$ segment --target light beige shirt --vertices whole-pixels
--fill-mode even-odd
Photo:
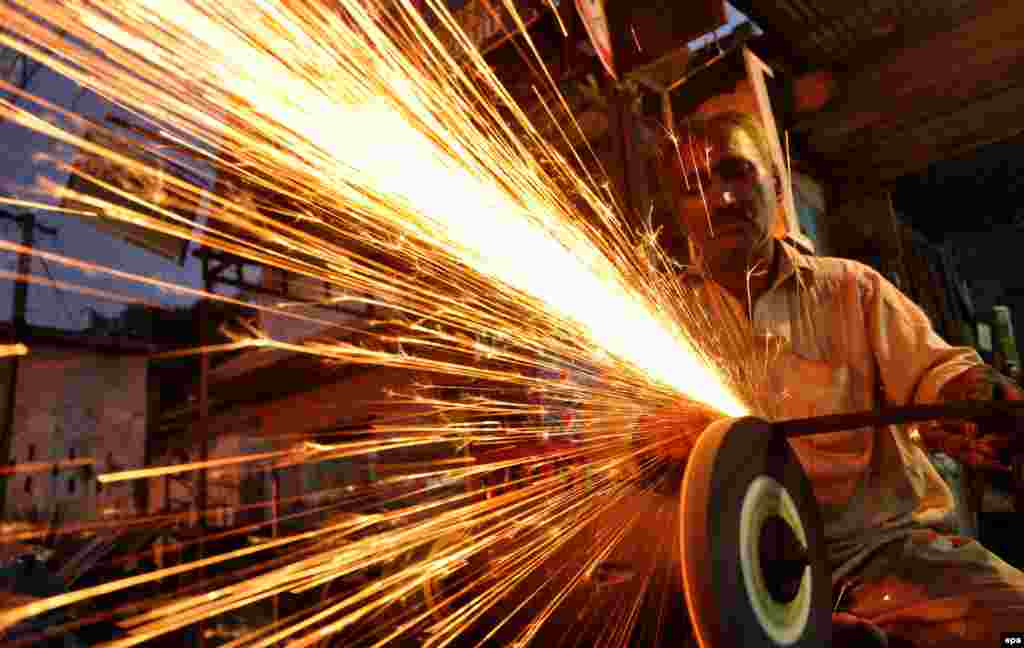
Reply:
[[[852,260],[806,256],[780,241],[779,277],[772,287],[752,305],[751,325],[756,339],[773,341],[761,381],[768,396],[755,413],[774,420],[863,411],[888,406],[935,402],[944,383],[983,361],[973,349],[947,345],[935,332],[924,312],[876,271]],[[888,425],[791,439],[791,444],[809,477],[822,511],[834,579],[840,579],[859,565],[873,550],[918,528],[945,520],[954,514],[954,497],[921,448],[911,441],[907,429]],[[744,313],[750,310],[711,281],[704,281],[698,292],[711,291],[726,301],[734,312]]]

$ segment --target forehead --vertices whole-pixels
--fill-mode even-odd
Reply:
[[[732,124],[712,124],[708,129],[695,133],[689,133],[681,139],[680,144],[689,144],[699,159],[717,160],[723,158],[744,158],[756,163],[767,164],[757,140],[749,130]]]
[[[742,157],[750,160],[765,163],[756,138],[745,128],[729,124],[713,125],[702,137],[702,146],[712,158],[731,157]]]

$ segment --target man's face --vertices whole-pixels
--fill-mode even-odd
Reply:
[[[684,198],[680,207],[684,224],[705,265],[712,271],[745,272],[767,254],[772,244],[772,232],[776,216],[778,184],[770,163],[763,159],[753,137],[741,128],[720,126],[703,139],[680,138],[679,151],[687,176],[678,180],[683,183]]]

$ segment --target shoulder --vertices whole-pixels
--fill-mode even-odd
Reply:
[[[783,256],[783,271],[796,271],[802,275],[813,277],[816,283],[825,284],[854,281],[854,282],[871,281],[880,276],[874,269],[860,262],[849,259],[815,255],[806,253],[787,241],[779,239],[778,248]]]
[[[831,285],[833,295],[843,295],[844,302],[859,303],[860,308],[875,311],[881,308],[892,317],[905,318],[927,321],[927,317],[917,304],[898,287],[879,271],[863,263],[854,260],[824,257],[814,259],[814,263],[820,263],[822,281],[818,285]]]
[[[821,299],[865,303],[872,302],[878,299],[891,300],[899,293],[899,289],[874,268],[855,260],[832,257],[820,257],[805,255],[797,262],[804,269],[803,275],[811,280],[802,282],[805,287],[810,287]]]
[[[866,280],[870,281],[881,276],[877,271],[865,264],[855,260],[832,257],[821,257],[804,255],[803,260],[813,271],[816,275],[820,275],[824,278],[844,278],[859,281]]]
[[[858,288],[862,291],[878,289],[881,283],[887,283],[886,279],[877,271],[866,264],[853,260],[833,257],[822,257],[801,254],[798,258],[794,260],[797,267],[805,271],[812,278],[813,283],[823,287],[848,290],[852,288]]]

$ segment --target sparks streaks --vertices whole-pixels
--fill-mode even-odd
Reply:
[[[344,645],[382,645],[405,636],[425,637],[423,645],[442,646],[469,635],[483,642],[504,628],[521,645],[535,639],[558,608],[594,581],[630,529],[652,521],[631,504],[665,460],[658,452],[672,440],[642,422],[643,415],[685,401],[659,420],[658,430],[747,413],[742,381],[709,314],[696,308],[685,286],[668,275],[668,258],[631,231],[576,154],[545,140],[455,24],[440,0],[425,2],[432,25],[406,1],[342,0],[333,3],[202,0],[34,0],[0,4],[0,43],[18,49],[142,118],[163,141],[138,144],[138,156],[105,148],[77,131],[40,118],[29,108],[0,99],[0,116],[146,177],[157,174],[156,163],[188,165],[166,145],[218,169],[218,185],[212,192],[168,173],[161,176],[161,201],[143,201],[78,165],[77,174],[123,199],[117,206],[53,184],[41,186],[39,201],[70,200],[120,219],[331,286],[323,302],[342,299],[379,308],[370,326],[333,338],[293,345],[258,334],[193,352],[227,352],[249,347],[300,352],[331,362],[396,367],[427,377],[411,394],[395,395],[424,409],[421,417],[379,422],[369,438],[298,445],[286,438],[275,452],[102,474],[102,483],[162,478],[247,464],[263,470],[385,453],[394,460],[377,481],[323,496],[313,530],[293,531],[257,544],[0,611],[0,629],[48,611],[217,566],[229,571],[162,597],[108,612],[128,634],[109,645],[129,646],[284,596],[322,590],[317,606],[246,632],[227,646],[313,645],[332,638]],[[4,242],[3,249],[142,282],[153,280]],[[637,565],[612,580],[651,588],[654,571]],[[444,448],[447,457],[403,461],[402,451]],[[196,229],[182,213],[211,204],[210,221]],[[635,597],[616,614],[629,627],[639,604]],[[623,624],[608,623],[608,641],[624,642]],[[555,87],[557,119],[573,120]],[[301,319],[287,304],[263,310]],[[371,491],[377,503],[372,512],[351,513],[368,502]],[[451,33],[455,51],[443,47],[437,33]],[[69,162],[52,156],[50,164],[72,171]],[[61,112],[25,94],[26,103]],[[444,395],[451,385],[462,390],[458,400]],[[78,118],[85,130],[107,127]]]

